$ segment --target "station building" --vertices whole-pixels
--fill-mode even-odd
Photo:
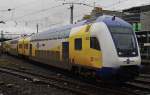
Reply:
[[[127,21],[128,22],[133,25],[133,29],[135,32],[137,36],[140,48],[142,60],[143,61],[150,63],[150,5],[145,5],[141,6],[134,7],[127,9],[123,10],[124,16],[123,14],[123,19]]]
[[[134,31],[138,32],[139,31],[150,31],[150,26],[149,28],[150,24],[150,18],[149,20],[150,16],[150,5],[144,5],[142,6],[134,7],[127,9],[123,10],[123,15],[124,13],[123,18],[123,19],[127,21],[131,24],[133,25]]]

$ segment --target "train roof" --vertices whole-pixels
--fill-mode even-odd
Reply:
[[[133,27],[128,23],[122,19],[114,16],[106,15],[102,15],[104,16],[100,16],[96,21],[97,22],[102,22],[106,23],[106,25],[110,26],[114,26],[127,27],[131,27],[129,28]]]
[[[131,27],[131,25],[125,21],[117,17],[115,17],[115,20],[112,20],[114,16],[106,15],[104,15],[99,17],[95,20],[94,18],[95,22],[104,22],[105,23],[114,26],[112,25],[116,25],[116,22],[118,22],[118,24],[124,26]],[[78,24],[73,24],[59,27],[55,28],[51,28],[46,31],[39,33],[40,34],[46,34],[56,32],[58,31],[65,30],[80,26],[94,22],[93,21],[93,19],[89,19],[91,20],[86,20],[76,23]]]
[[[117,17],[106,15],[104,15],[99,17],[96,19],[86,20],[76,23],[78,24],[73,24],[60,27],[56,28],[51,28],[46,31],[36,34],[31,36],[31,40],[35,40],[50,39],[56,39],[54,38],[58,39],[65,38],[69,37],[69,35],[71,31],[72,28],[80,26],[87,24],[89,24],[93,22],[103,22],[107,24],[105,25],[112,26],[117,26],[128,27],[132,27],[130,24],[123,20]]]
[[[88,21],[90,20],[86,20],[82,21],[77,23],[78,24],[73,24],[64,26],[57,28],[53,28],[49,29],[46,31],[39,33],[36,34],[31,36],[31,40],[49,39],[58,38],[63,38],[67,37],[65,38],[69,37],[69,35],[71,31],[72,28],[84,25],[92,22]]]
[[[87,21],[89,20],[86,20],[79,22],[76,24],[72,24],[68,25],[55,28],[51,28],[43,32],[39,33],[40,34],[45,34],[58,31],[62,30],[71,29],[71,28],[81,26],[91,22]]]

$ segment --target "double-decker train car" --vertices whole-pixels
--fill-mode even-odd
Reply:
[[[117,17],[104,15],[100,17],[94,21],[84,21],[73,25],[69,25],[64,27],[50,29],[47,31],[35,34],[29,37],[25,37],[17,40],[19,41],[17,41],[18,48],[16,47],[18,55],[26,56],[30,59],[46,64],[63,69],[65,69],[76,72],[77,73],[83,73],[96,77],[96,78],[105,79],[111,80],[113,78],[117,80],[122,79],[131,79],[138,75],[139,73],[141,60],[138,45],[135,34],[134,33],[132,29],[132,26],[123,20]]]
[[[13,55],[18,56],[18,44],[17,46],[19,38],[15,38],[15,39],[7,41],[5,47],[6,45],[6,52],[7,50],[9,54]]]
[[[20,56],[24,56],[25,57],[29,56],[29,51],[30,53],[29,49],[30,45],[29,42],[30,44],[29,40],[30,42],[30,38],[25,36],[26,37],[22,37],[22,38],[18,40],[18,53]]]
[[[2,49],[3,47],[3,52],[6,53],[8,53],[10,49],[10,41],[7,41],[3,42],[3,46]]]

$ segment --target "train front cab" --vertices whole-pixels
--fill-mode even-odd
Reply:
[[[90,73],[93,72],[95,73],[96,77],[102,79],[110,81],[115,80],[122,81],[126,81],[134,78],[139,75],[140,68],[140,64],[141,60],[138,46],[136,38],[134,33],[133,33],[131,25],[120,19],[116,17],[116,20],[112,20],[113,17],[111,16],[104,18],[100,18],[100,20],[95,23],[90,25],[86,25],[74,28],[72,30],[70,34],[69,41],[69,60],[73,65],[77,69],[74,71],[83,72],[90,71]],[[110,29],[110,26],[114,27],[112,28],[114,29]]]
[[[93,32],[91,32],[93,36],[94,35],[98,37],[102,52],[102,68],[101,68],[98,70],[97,70],[96,74],[98,77],[110,80],[114,78],[114,79],[119,80],[129,80],[139,75],[141,58],[140,59],[140,54],[137,41],[135,35],[135,34],[132,30],[132,29],[131,25],[124,21],[116,17],[115,19],[111,16],[106,16],[99,18],[95,24],[93,24]]]

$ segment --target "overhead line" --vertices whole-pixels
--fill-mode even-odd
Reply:
[[[14,7],[14,9],[23,7],[27,7],[24,5],[28,5],[31,4],[35,2],[37,2],[37,0],[32,1],[27,3],[22,4],[18,6]]]
[[[6,9],[4,10],[0,10],[0,12],[8,12],[8,8],[6,11]]]
[[[51,9],[63,6],[62,4],[60,5],[59,5],[48,8],[37,11],[23,15],[23,16],[12,18],[15,20],[17,20],[23,18],[27,16],[33,15],[43,12],[47,11]],[[9,21],[8,19],[6,22]]]
[[[117,5],[127,1],[130,1],[128,0],[122,0],[120,1],[119,1],[115,3],[105,6],[103,7],[106,8],[110,8]]]

